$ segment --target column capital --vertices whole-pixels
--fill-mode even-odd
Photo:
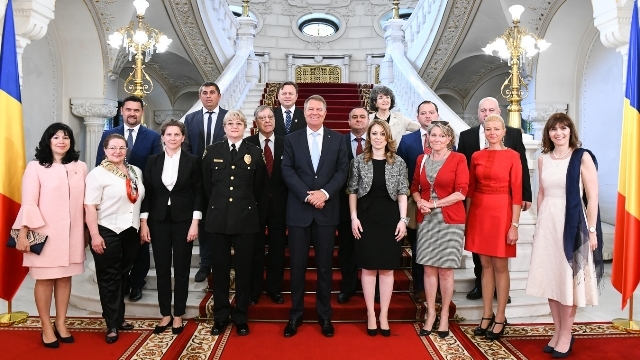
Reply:
[[[72,98],[71,103],[72,113],[77,116],[85,118],[85,122],[95,119],[104,119],[113,117],[117,113],[117,100],[96,98]]]
[[[628,0],[621,5],[622,1],[610,0],[592,0],[594,24],[599,29],[601,42],[607,47],[616,49],[625,48],[629,40],[630,28],[633,5],[633,0]]]
[[[29,40],[38,40],[45,36],[50,21],[54,18],[55,4],[55,0],[13,0],[14,15],[15,17],[16,35],[21,36]]]
[[[175,110],[157,110],[155,111],[154,112],[154,120],[157,124],[161,125],[163,123],[168,120],[174,119],[175,120],[179,120],[185,115],[185,111]]]

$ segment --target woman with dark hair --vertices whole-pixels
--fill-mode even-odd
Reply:
[[[153,253],[157,275],[158,300],[162,317],[160,323],[155,327],[154,334],[160,334],[170,325],[174,334],[180,334],[183,329],[182,317],[186,311],[186,307],[193,242],[198,236],[198,224],[202,217],[204,199],[202,183],[202,172],[199,158],[182,150],[185,138],[185,124],[176,120],[170,120],[163,123],[160,128],[161,137],[164,144],[165,151],[159,154],[149,156],[144,172],[144,180],[146,195],[142,205],[140,220],[140,233],[142,241],[151,242],[154,249]],[[172,263],[174,270],[174,318],[171,314],[171,269]]]
[[[416,121],[411,120],[399,112],[390,112],[395,106],[395,96],[392,90],[386,86],[378,85],[373,88],[370,95],[369,104],[369,110],[376,112],[369,115],[370,120],[378,119],[387,122],[391,131],[390,136],[395,142],[397,147],[399,146],[402,136],[408,132],[416,131],[420,129],[420,124]]]
[[[367,333],[374,337],[378,331],[376,320],[374,298],[376,283],[376,275],[379,275],[380,303],[380,334],[387,337],[391,334],[388,319],[388,310],[393,289],[394,277],[393,271],[401,266],[401,241],[405,237],[408,220],[406,216],[407,206],[408,181],[406,164],[395,152],[396,147],[395,142],[391,137],[389,125],[382,120],[374,120],[367,129],[366,141],[363,153],[353,159],[348,183],[349,203],[352,231],[355,238],[356,264],[362,268],[361,281],[367,309]]]
[[[117,134],[110,134],[104,139],[103,146],[106,158],[89,173],[86,179],[85,201],[86,221],[91,237],[91,250],[95,264],[97,281],[104,318],[108,329],[105,339],[108,344],[118,341],[118,330],[131,330],[134,326],[124,321],[125,304],[124,297],[128,274],[140,245],[138,230],[140,223],[140,207],[145,194],[141,169],[127,163],[125,159],[127,146],[124,136]]]
[[[34,292],[36,306],[42,323],[42,340],[45,346],[51,348],[59,347],[58,339],[64,343],[71,343],[75,340],[68,332],[65,322],[71,289],[71,276],[83,273],[85,256],[84,247],[84,235],[83,192],[87,170],[86,163],[78,161],[79,153],[75,149],[75,140],[71,128],[64,123],[53,123],[46,129],[36,149],[36,160],[28,163],[22,179],[22,200],[21,207],[12,229],[19,229],[16,249],[24,253],[23,265],[29,267],[31,276],[36,280]],[[29,229],[49,237],[40,255],[32,254],[26,236]],[[50,311],[53,292],[55,295],[56,318],[53,327],[50,320]]]
[[[415,261],[424,266],[424,281],[427,298],[427,314],[424,327],[419,332],[419,336],[426,336],[431,334],[436,317],[436,294],[439,283],[442,297],[442,303],[438,333],[439,337],[444,338],[449,335],[449,304],[453,296],[454,284],[454,269],[460,266],[464,241],[465,215],[464,200],[468,189],[469,174],[464,155],[452,151],[455,140],[454,130],[446,122],[434,121],[427,131],[431,153],[418,156],[411,186],[411,194],[417,205],[417,239]]]
[[[479,254],[482,267],[482,284],[483,314],[480,324],[474,331],[474,336],[485,336],[487,340],[497,340],[503,335],[507,324],[505,312],[509,294],[510,280],[508,265],[508,258],[515,257],[519,223],[522,204],[522,166],[519,153],[506,147],[504,143],[506,128],[504,121],[499,115],[490,115],[484,121],[484,133],[489,146],[472,154],[469,176],[469,187],[466,203],[467,218],[465,240],[465,250]],[[493,293],[497,293],[497,312],[493,313]]]
[[[566,357],[571,349],[574,339],[571,332],[577,307],[598,304],[598,286],[601,282],[604,272],[602,252],[603,242],[598,204],[597,160],[589,150],[582,148],[573,122],[567,114],[556,113],[549,118],[543,131],[542,154],[538,159],[539,182],[540,186],[537,199],[538,219],[534,236],[530,267],[526,290],[527,294],[548,299],[555,330],[552,338],[542,351],[552,353],[554,358]]]

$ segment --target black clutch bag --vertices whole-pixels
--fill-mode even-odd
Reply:
[[[40,255],[47,240],[48,236],[34,231],[29,229],[26,236],[30,246],[30,252]],[[19,229],[12,229],[10,232],[10,236],[7,243],[7,247],[16,248]]]

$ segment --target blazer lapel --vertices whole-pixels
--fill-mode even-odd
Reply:
[[[416,146],[416,148],[421,150],[420,153],[424,153],[424,143],[422,138],[422,134],[420,130],[418,130],[415,137],[414,142],[414,146]]]
[[[310,167],[313,171],[313,166],[311,158],[311,153],[309,148],[308,139],[307,141],[308,136],[305,128],[305,131],[300,132],[299,141],[299,145],[305,155],[305,157],[308,161],[309,168]]]
[[[197,128],[197,133],[200,140],[204,145],[204,148],[206,148],[208,144],[204,144],[205,138],[204,133],[204,124],[203,113],[203,109],[200,109],[198,114],[196,115],[195,120],[194,126]]]
[[[146,132],[147,130],[142,124],[139,128],[138,133],[134,142],[134,145],[131,151],[131,153],[134,153],[134,149],[136,149],[140,147],[138,145],[142,143],[144,140],[147,134]]]
[[[222,125],[224,116],[222,114],[222,109],[219,108],[215,124],[213,131],[212,141],[216,142],[219,141],[223,140],[223,134],[224,134]]]
[[[480,125],[477,126],[472,129],[474,129],[473,133],[474,135],[472,140],[474,148],[478,150],[481,150],[485,147],[481,147],[480,141],[480,137],[479,133],[480,129]]]
[[[328,128],[324,127],[323,133],[323,144],[317,169],[317,173],[322,167],[326,156],[323,156],[324,153],[326,153],[332,144],[333,139],[331,135],[328,131]]]

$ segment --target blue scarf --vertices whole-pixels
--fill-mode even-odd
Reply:
[[[597,169],[598,166],[596,158],[591,151],[582,148],[578,148],[573,151],[568,167],[566,178],[566,203],[564,233],[564,251],[566,258],[573,270],[574,278],[588,264],[589,240],[589,234],[585,214],[587,203],[586,191],[583,195],[580,192],[580,174],[581,160],[585,152],[591,156]],[[604,265],[602,252],[603,244],[603,240],[599,207],[598,209],[596,226],[597,244],[597,248],[593,253],[593,257],[598,285],[600,285],[604,272]]]

